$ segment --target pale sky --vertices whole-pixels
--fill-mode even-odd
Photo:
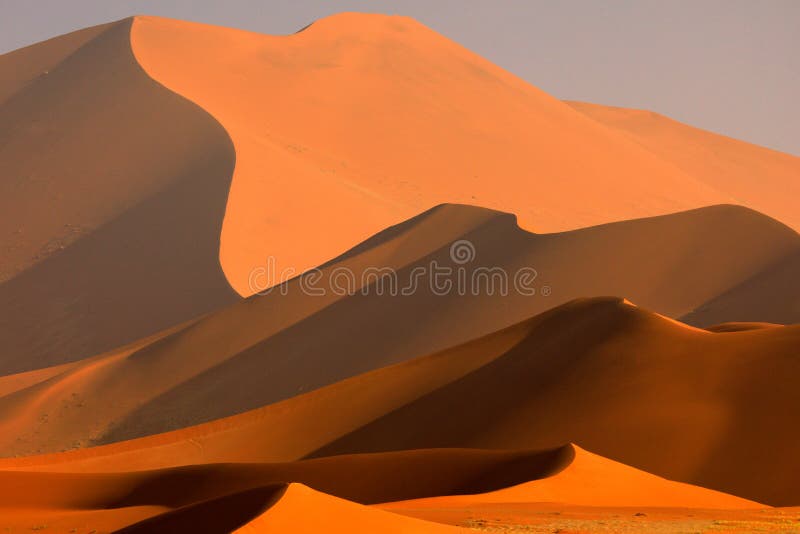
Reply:
[[[690,124],[800,156],[800,0],[557,0],[547,1],[515,0],[370,0],[236,0],[218,1],[160,0],[0,0],[0,54],[75,29],[139,14],[149,14],[277,34],[292,33],[316,19],[344,10],[409,15],[559,98],[654,110]]]

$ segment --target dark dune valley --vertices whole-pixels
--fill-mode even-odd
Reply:
[[[277,36],[151,16],[137,16],[69,33],[0,55],[0,532],[106,533],[465,532],[800,532],[800,279],[800,158],[683,124],[654,112],[557,99],[409,17],[344,13],[321,19],[295,34]]]

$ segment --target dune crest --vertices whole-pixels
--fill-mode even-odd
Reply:
[[[574,505],[614,507],[659,507],[725,509],[764,509],[765,505],[726,494],[687,484],[670,481],[593,454],[573,445],[575,456],[565,469],[549,477],[482,494],[437,497],[383,504],[381,508],[394,511],[430,507],[461,507],[478,504],[497,503],[557,503]]]
[[[102,371],[93,359],[0,398],[0,455],[54,452],[80,445],[109,443],[172,430],[255,409],[384,366],[401,363],[496,332],[567,301],[587,295],[625,295],[644,308],[677,318],[773,264],[787,252],[800,248],[800,236],[778,222],[742,207],[718,206],[658,217],[616,223],[557,234],[531,234],[520,229],[512,215],[470,206],[443,205],[378,234],[321,268],[318,288],[327,289],[322,296],[308,291],[298,277],[276,291],[246,300],[176,329],[158,343],[147,343],[124,356],[103,356]],[[365,283],[363,273],[380,266],[396,273],[395,288],[404,288],[416,269],[439,265],[453,266],[452,243],[465,240],[474,248],[474,260],[460,265],[470,280],[483,269],[500,269],[508,275],[506,291],[481,283],[476,291],[438,293],[425,278],[411,294],[380,292],[374,283],[344,293],[332,291],[332,276],[343,270],[352,273],[358,284]],[[412,395],[494,358],[502,344],[477,352],[449,372],[427,376],[401,393]],[[532,296],[514,287],[514,273],[531,266],[536,269]],[[763,302],[766,297],[757,293],[744,302],[734,299],[731,309]],[[739,316],[722,312],[725,320],[739,320]],[[592,265],[592,276],[586,276],[585,266]],[[504,334],[507,343],[514,343],[513,335]]]
[[[235,531],[234,534],[281,534],[291,532],[328,532],[332,533],[367,532],[379,532],[389,534],[405,534],[409,533],[430,534],[450,534],[461,533],[466,534],[470,530],[410,518],[357,504],[321,493],[300,484],[291,484],[282,498],[271,508],[263,514]]]
[[[602,124],[625,134],[664,160],[673,163],[684,172],[719,191],[724,192],[737,202],[769,215],[800,231],[800,212],[797,208],[797,200],[800,196],[800,157],[776,151],[690,126],[650,111],[623,108],[580,102],[567,102],[570,106]]]
[[[138,64],[130,47],[130,19],[63,36],[0,57],[0,90],[8,95],[0,104],[0,241],[3,251],[0,268],[0,375],[66,363],[111,350],[231,303],[239,298],[230,288],[219,266],[219,237],[235,156],[233,146],[223,128],[200,108],[153,81]]]
[[[631,141],[413,20],[405,17],[345,13],[320,20],[295,35],[272,36],[153,17],[135,17],[131,37],[134,53],[145,70],[165,86],[200,105],[224,125],[236,145],[237,160],[222,232],[220,260],[230,283],[242,295],[251,294],[247,274],[269,256],[276,257],[278,269],[293,268],[299,273],[334,257],[342,248],[440,203],[470,203],[515,213],[525,229],[555,231],[733,201],[732,197],[711,188]]]

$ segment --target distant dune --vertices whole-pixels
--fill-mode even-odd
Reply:
[[[712,517],[721,509],[745,525],[769,506],[798,506],[800,341],[800,159],[685,125],[652,112],[560,101],[407,17],[346,13],[322,19],[292,35],[273,36],[143,15],[77,31],[0,56],[0,527],[12,532],[429,532],[433,534],[514,526],[509,518],[564,509],[566,521],[548,530],[585,528],[572,518],[631,516],[623,528],[642,529],[648,513]],[[719,524],[683,522],[692,531]],[[497,511],[497,526],[483,518]]]
[[[50,452],[154,434],[254,409],[367,371],[436,352],[498,330],[576,297],[621,294],[651,309],[676,317],[698,308],[758,273],[800,246],[800,235],[775,221],[741,207],[719,206],[659,217],[611,224],[558,234],[533,235],[518,228],[513,216],[468,206],[441,206],[380,234],[323,267],[317,287],[326,290],[326,295],[310,294],[300,278],[267,295],[251,298],[158,337],[140,342],[136,348],[112,352],[55,372],[21,376],[14,392],[0,398],[0,452],[6,455]],[[347,267],[360,285],[363,271],[375,267],[395,269],[398,287],[407,285],[413,270],[435,262],[455,268],[450,244],[462,238],[474,246],[475,260],[461,265],[471,281],[475,269],[500,268],[512,277],[520,268],[534,266],[538,273],[533,285],[540,293],[549,286],[551,295],[527,295],[510,286],[505,296],[500,287],[478,286],[478,291],[435,293],[427,278],[409,295],[380,293],[374,279],[345,295],[334,293],[331,276]],[[745,319],[737,311],[758,305],[766,307],[777,297],[755,293],[728,305],[716,314],[714,322]],[[490,350],[461,361],[462,373],[494,356]],[[432,376],[414,387],[424,387],[436,378]]]
[[[214,310],[254,291],[249,282],[252,271],[274,257],[276,271],[291,267],[296,274],[327,261],[366,237],[442,203],[474,204],[516,214],[523,228],[540,232],[558,231],[722,203],[745,203],[796,228],[792,204],[796,191],[796,158],[671,124],[661,153],[651,146],[662,138],[653,134],[646,143],[588,106],[563,103],[409,18],[342,13],[322,20],[291,36],[271,36],[153,17],[136,17],[68,34],[0,56],[0,173],[8,178],[0,183],[0,248],[0,341],[6,349],[0,360],[0,373],[15,373],[68,362],[110,350]],[[729,320],[715,311],[697,315],[697,323]],[[757,310],[744,319],[778,321],[784,310],[765,318]],[[690,154],[694,146],[706,147],[699,157]]]
[[[797,205],[800,194],[800,158],[787,154],[696,128],[650,111],[629,109],[579,102],[566,102],[571,106],[602,124],[623,133],[662,159],[674,164],[686,174],[730,196],[732,200],[767,214],[800,231],[800,211]]]
[[[135,17],[131,35],[135,56],[153,78],[206,109],[227,129],[236,147],[237,161],[222,234],[221,263],[232,285],[242,294],[248,294],[247,273],[269,255],[277,256],[279,267],[293,267],[301,271],[322,263],[352,243],[442,202],[476,204],[517,214],[524,228],[540,231],[554,231],[732,201],[732,197],[711,188],[631,141],[409,18],[349,13],[326,18],[291,36],[272,36],[152,17]]]
[[[439,447],[511,449],[543,449],[572,441],[605,456],[671,479],[708,487],[769,504],[794,504],[800,499],[793,475],[797,460],[794,451],[800,437],[779,413],[800,401],[793,379],[800,371],[795,356],[800,334],[800,326],[717,333],[691,328],[614,298],[578,300],[489,336],[443,352],[374,371],[254,411],[182,430],[107,446],[0,462],[0,468],[101,471],[127,468],[150,469],[188,463],[282,461],[339,454]],[[738,469],[737,465],[758,464],[758,471]]]

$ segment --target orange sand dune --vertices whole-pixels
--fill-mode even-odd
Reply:
[[[775,328],[783,325],[764,322],[728,322],[706,327],[706,330],[713,332],[731,332],[762,329],[767,328]]]
[[[296,279],[267,295],[250,299],[183,327],[160,342],[147,344],[135,352],[94,358],[0,398],[0,452],[5,455],[29,454],[111,442],[167,431],[258,408],[382,366],[398,363],[447,348],[498,330],[558,304],[583,295],[621,294],[670,316],[680,316],[733,287],[800,246],[800,238],[793,230],[745,208],[720,206],[671,215],[599,226],[560,234],[535,235],[520,230],[512,216],[476,207],[440,206],[397,227],[390,228],[323,267],[317,289],[327,289],[325,296],[304,292],[303,279]],[[334,293],[331,278],[345,267],[360,285],[364,271],[376,266],[395,269],[397,288],[406,287],[415,269],[436,264],[454,268],[450,244],[462,238],[474,246],[475,260],[460,265],[471,280],[478,269],[500,268],[512,278],[520,269],[534,267],[537,272],[533,287],[539,294],[530,296],[509,287],[505,297],[500,287],[489,288],[486,276],[477,291],[435,293],[427,279],[410,295],[381,294],[374,278],[366,281],[366,292]],[[396,396],[406,400],[469,371],[497,355],[489,350],[461,360],[456,368],[423,378]],[[763,302],[757,293],[737,307]],[[740,320],[738,314],[723,315],[724,320]]]
[[[113,349],[237,300],[219,267],[219,237],[235,156],[228,135],[206,112],[151,80],[134,59],[129,40],[131,20],[81,31],[0,56],[0,214],[0,347],[0,375],[69,362]]]
[[[319,21],[294,36],[270,36],[151,17],[138,17],[76,32],[0,56],[0,174],[11,177],[0,185],[0,246],[4,251],[0,270],[0,343],[6,349],[0,360],[0,374],[31,370],[101,353],[235,301],[235,293],[250,294],[252,269],[275,257],[275,270],[290,266],[297,272],[327,260],[360,239],[436,204],[455,201],[480,204],[516,213],[525,228],[558,230],[722,202],[749,202],[699,174],[652,152],[625,133],[593,120],[408,18],[345,14]],[[748,152],[748,160],[762,174],[771,172],[774,153]],[[701,321],[730,320],[722,311]],[[764,212],[781,215],[764,202]]]
[[[124,465],[131,469],[152,469],[192,463],[225,462],[271,462],[339,454],[439,447],[464,447],[498,449],[542,449],[573,441],[614,460],[675,480],[695,484],[774,505],[790,505],[800,500],[794,473],[799,467],[796,452],[800,434],[785,418],[786,408],[800,403],[800,393],[794,386],[800,372],[795,350],[800,340],[800,325],[718,333],[693,328],[638,308],[620,299],[604,298],[574,301],[502,331],[439,353],[380,369],[247,413],[155,436],[69,452],[0,461],[1,469],[76,471],[113,471]]]
[[[670,481],[593,454],[575,446],[575,456],[571,463],[563,470],[552,476],[491,492],[481,494],[435,497],[384,504],[380,508],[396,511],[424,508],[444,508],[463,507],[492,503],[555,503],[604,507],[675,507],[721,509],[754,509],[765,508],[762,504],[691,485]]]
[[[552,451],[486,451],[452,450],[410,451],[371,455],[346,456],[282,464],[209,464],[151,471],[98,473],[54,473],[0,472],[0,515],[7,526],[21,528],[47,524],[59,531],[119,528],[143,520],[131,531],[183,531],[189,524],[202,525],[210,532],[227,532],[253,518],[279,496],[280,485],[285,481],[298,481],[322,491],[362,503],[484,491],[550,475],[564,468],[574,456],[573,448],[566,446]],[[315,520],[316,514],[327,507],[297,516],[298,509],[285,503],[254,524],[265,529],[265,518],[274,529],[293,514],[297,520]],[[351,505],[352,510],[363,510],[367,518],[391,517]]]
[[[706,325],[730,320],[734,318],[739,321],[750,322],[767,322],[787,324],[800,323],[800,285],[797,280],[800,269],[800,250],[778,260],[766,268],[761,270],[734,287],[707,302],[697,309],[682,317],[682,321]]]
[[[303,271],[327,260],[352,243],[440,203],[471,203],[517,214],[524,228],[553,231],[734,201],[726,190],[717,190],[650,152],[628,137],[597,122],[413,20],[405,17],[346,13],[322,19],[293,35],[273,36],[154,17],[135,17],[130,40],[137,59],[152,78],[203,107],[225,126],[236,148],[237,160],[222,233],[220,259],[229,281],[240,294],[251,294],[247,275],[269,256],[277,257],[277,266]]]
[[[406,534],[410,533],[433,534],[466,533],[470,530],[410,518],[367,507],[321,493],[299,484],[291,484],[282,498],[273,506],[263,514],[235,531],[236,534],[252,534],[315,533],[326,532],[335,533],[368,532],[392,534]]]
[[[572,107],[602,124],[626,135],[663,160],[672,163],[687,174],[719,191],[723,191],[738,203],[745,205],[774,217],[800,231],[800,212],[796,203],[800,193],[800,158],[703,130],[681,123],[654,112],[578,102],[566,102]]]
[[[761,509],[763,505],[708,490],[665,480],[569,446],[550,451],[488,451],[443,449],[334,457],[281,464],[207,464],[151,471],[95,473],[45,473],[0,471],[0,512],[13,527],[52,523],[62,532],[79,526],[85,529],[130,528],[124,532],[175,532],[202,525],[208,532],[227,532],[239,526],[278,532],[287,532],[289,522],[297,526],[298,532],[314,532],[313,527],[323,521],[351,530],[361,523],[351,521],[388,521],[393,515],[355,505],[393,501],[380,507],[410,515],[429,508],[452,508],[491,503],[527,503],[534,506],[546,502],[580,504],[590,500],[597,506],[660,506],[727,509]],[[302,492],[290,485],[286,494],[284,482],[301,482]],[[474,492],[493,488],[502,488],[487,494]],[[350,517],[349,511],[360,512],[358,517]],[[405,529],[414,526],[402,520]]]
[[[602,455],[674,480],[691,483],[774,505],[792,505],[800,501],[800,493],[793,473],[800,469],[796,452],[800,435],[789,422],[787,409],[800,403],[800,392],[792,385],[800,373],[797,349],[800,338],[800,325],[716,334],[687,327],[617,300],[590,300],[571,303],[535,318],[540,325],[510,351],[468,375],[318,450],[315,455],[428,447],[467,446],[485,448],[542,448],[566,441],[576,442]]]
[[[574,457],[574,447],[567,445],[544,451],[503,451],[456,449],[417,450],[340,456],[283,463],[207,463],[166,468],[135,471],[121,461],[112,472],[41,472],[6,470],[0,471],[0,504],[9,508],[73,509],[80,510],[148,506],[176,508],[222,496],[281,482],[300,482],[321,491],[364,504],[370,504],[435,496],[486,492],[554,475],[568,466]]]

